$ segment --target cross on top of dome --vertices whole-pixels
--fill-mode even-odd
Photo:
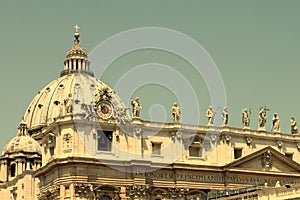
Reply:
[[[80,27],[76,24],[74,27],[75,29],[76,34],[77,33]]]
[[[79,42],[80,33],[79,35],[78,31],[80,27],[76,24],[74,27],[75,31],[74,35],[75,39],[75,41],[78,41]]]

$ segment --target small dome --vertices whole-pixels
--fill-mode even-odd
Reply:
[[[18,152],[25,153],[37,153],[41,155],[41,148],[38,142],[31,137],[27,135],[19,135],[15,137],[3,148],[2,155],[16,153],[20,153]]]

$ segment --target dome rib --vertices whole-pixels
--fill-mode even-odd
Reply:
[[[48,102],[47,110],[45,118],[46,118],[46,123],[47,123],[49,119],[48,115],[49,116],[50,107],[54,105],[51,104],[58,99],[54,99],[54,96],[57,95],[59,88],[61,84],[65,85],[65,82],[67,82],[66,80],[70,77],[67,75],[68,76],[64,76],[62,80],[55,86],[54,91],[51,96]],[[60,95],[59,94],[60,98],[65,98],[63,97]],[[62,101],[58,101],[61,103],[62,103]],[[71,92],[67,93],[67,96],[69,93]]]

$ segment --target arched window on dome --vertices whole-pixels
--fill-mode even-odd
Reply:
[[[12,163],[9,168],[10,173],[10,177],[15,177],[16,175],[16,164],[14,163]]]
[[[101,200],[113,200],[108,196],[104,196],[99,199]]]

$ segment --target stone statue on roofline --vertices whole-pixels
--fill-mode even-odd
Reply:
[[[266,129],[265,125],[266,123],[266,111],[264,107],[261,107],[259,110],[259,119],[258,126],[258,130],[265,131]]]
[[[207,111],[206,112],[206,116],[208,120],[208,122],[207,126],[213,125],[214,116],[215,114],[213,110],[212,106],[209,106]]]
[[[179,106],[175,101],[174,103],[171,110],[172,114],[173,123],[180,123],[180,119],[181,111]]]
[[[248,109],[244,108],[242,111],[242,123],[244,127],[242,128],[246,129],[249,129],[250,122],[249,113]]]
[[[274,133],[279,132],[280,132],[280,121],[279,117],[277,113],[274,113],[274,115],[272,119],[273,122],[272,129]]]
[[[297,121],[296,123],[295,117],[291,117],[290,121],[291,131],[292,134],[298,134]]]
[[[131,100],[132,110],[132,118],[140,118],[140,111],[142,108],[142,107],[139,102],[139,98],[137,97],[136,96],[135,100]]]
[[[228,114],[227,107],[224,107],[222,112],[223,126],[227,126],[228,124],[228,118],[229,118]]]

